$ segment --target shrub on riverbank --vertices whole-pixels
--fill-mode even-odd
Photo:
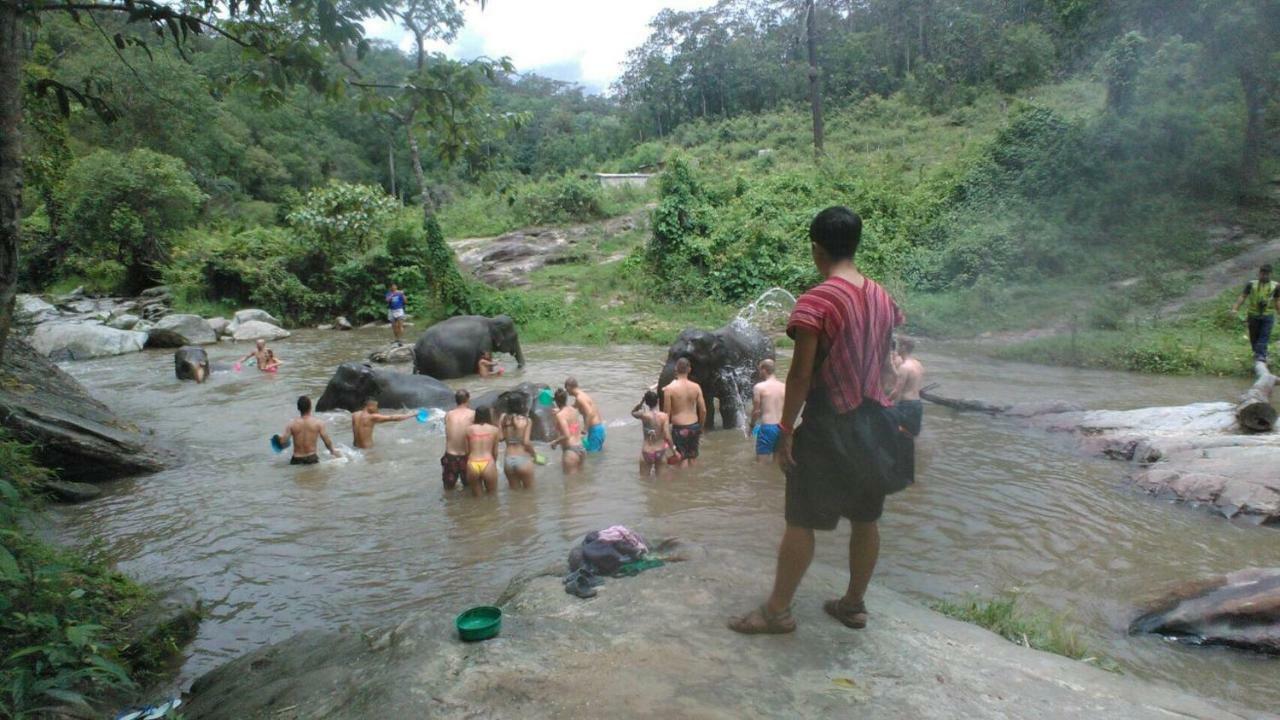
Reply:
[[[55,547],[36,538],[31,527],[41,485],[53,478],[51,472],[34,464],[30,447],[16,442],[0,431],[0,716],[20,718],[37,716],[56,705],[83,705],[95,699],[125,697],[153,678],[177,647],[173,637],[153,637],[143,641],[128,629],[130,621],[154,599],[149,592],[86,552]]]
[[[1035,649],[1053,653],[1077,660],[1084,660],[1089,657],[1089,651],[1076,632],[1068,626],[1062,617],[1040,612],[1028,612],[1020,606],[1016,597],[1007,595],[994,598],[971,597],[960,601],[940,601],[932,604],[933,609],[952,618],[977,625],[993,632],[1016,644]],[[1113,669],[1112,663],[1104,660],[1100,665],[1105,669]]]

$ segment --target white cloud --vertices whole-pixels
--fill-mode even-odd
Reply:
[[[483,11],[473,4],[466,9],[466,25],[456,41],[448,45],[438,44],[436,48],[455,58],[468,59],[480,55],[510,57],[520,72],[539,72],[564,80],[577,80],[595,91],[603,90],[620,75],[627,51],[643,43],[649,32],[648,23],[663,8],[690,10],[709,6],[714,0],[488,0]],[[365,24],[370,35],[396,42],[407,50],[411,48],[411,39],[393,23],[372,21]]]

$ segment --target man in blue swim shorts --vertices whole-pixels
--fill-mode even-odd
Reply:
[[[402,344],[406,301],[406,297],[403,291],[399,290],[395,283],[391,283],[385,297],[388,307],[388,321],[392,327],[394,338],[397,345]]]
[[[569,395],[573,397],[575,406],[582,416],[587,429],[587,433],[583,441],[583,448],[589,453],[597,453],[602,451],[605,443],[606,435],[606,429],[601,415],[597,406],[592,398],[580,388],[577,379],[570,377],[564,382],[564,388]]]
[[[775,377],[775,362],[771,359],[764,359],[758,366],[759,376],[763,379],[754,386],[752,420],[756,445],[756,461],[771,461],[781,432],[779,425],[782,415],[783,403],[785,395],[785,384]]]

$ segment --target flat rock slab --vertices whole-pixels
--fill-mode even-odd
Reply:
[[[232,338],[236,341],[249,341],[261,339],[270,341],[290,337],[290,332],[268,322],[256,320],[249,320],[241,323],[233,323]]]
[[[776,718],[1112,718],[1141,719],[1258,717],[1262,714],[1191,696],[1179,690],[1104,672],[1086,664],[1017,646],[981,629],[917,607],[891,591],[875,587],[869,597],[872,618],[869,630],[851,631],[822,614],[821,599],[836,595],[846,579],[830,568],[813,568],[795,610],[801,628],[793,636],[745,637],[725,629],[728,610],[745,610],[763,597],[773,562],[715,550],[693,561],[651,570],[633,579],[609,579],[595,599],[584,601],[565,594],[558,576],[536,576],[507,590],[501,637],[481,644],[465,644],[455,639],[451,609],[409,616],[400,626],[362,633],[310,631],[238,659],[196,680],[185,714],[196,720],[342,718]]]
[[[108,407],[91,397],[78,382],[24,342],[12,337],[7,343],[0,371],[0,423],[19,439],[34,444],[40,462],[59,468],[61,479],[80,482],[95,482],[157,471],[175,462],[172,453],[154,444],[148,435],[113,413]]]
[[[38,325],[30,336],[30,343],[41,355],[61,360],[82,360],[142,351],[147,339],[147,334],[130,330],[119,330],[95,323],[53,322]]]

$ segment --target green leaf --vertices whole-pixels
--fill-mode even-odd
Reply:
[[[15,580],[21,577],[21,572],[16,560],[7,548],[0,546],[0,579],[6,579]]]
[[[103,657],[95,655],[90,655],[87,660],[94,666],[113,676],[121,682],[125,684],[132,685],[133,681],[124,667]]]
[[[102,626],[93,624],[84,624],[80,625],[70,625],[66,627],[65,632],[68,641],[78,648],[83,647],[88,644],[96,633],[104,629]]]
[[[86,708],[90,707],[86,699],[82,694],[72,691],[59,688],[48,688],[43,691],[43,694],[59,701]]]

